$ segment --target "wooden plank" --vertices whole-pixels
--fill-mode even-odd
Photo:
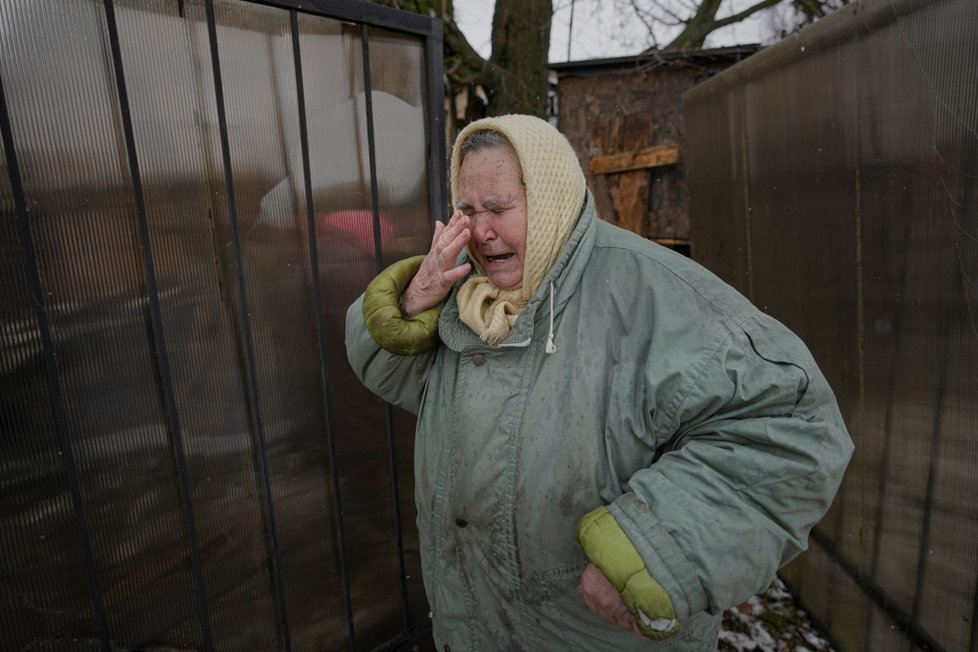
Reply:
[[[588,165],[589,172],[593,174],[610,174],[670,165],[674,164],[679,161],[679,147],[675,145],[659,145],[632,151],[628,151],[610,154],[596,155],[589,158]]]
[[[675,238],[665,238],[653,237],[652,240],[660,245],[669,246],[684,245],[688,246],[691,242],[687,239]]]
[[[618,226],[643,236],[645,235],[645,221],[647,210],[649,194],[649,173],[643,170],[624,172],[617,177],[617,184],[612,183],[611,193],[617,216],[617,222]]]

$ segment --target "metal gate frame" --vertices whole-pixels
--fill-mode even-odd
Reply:
[[[299,12],[358,23],[361,33],[368,134],[376,270],[381,268],[382,253],[370,71],[370,29],[381,28],[421,37],[424,41],[426,76],[427,127],[431,135],[427,157],[429,206],[444,207],[444,131],[442,65],[442,31],[440,21],[359,1],[319,0],[241,0],[287,10],[290,16],[297,90],[310,257],[315,287],[315,310],[325,409],[329,424],[334,406],[330,405],[329,376],[323,356],[327,346],[323,330],[323,310],[315,238],[316,229],[310,181],[309,152],[297,18]],[[214,647],[184,441],[174,393],[149,226],[113,0],[102,0],[109,38],[138,228],[139,245],[142,251],[159,382],[175,463],[186,532],[189,542],[200,635],[208,652]],[[111,648],[103,597],[93,551],[89,521],[80,487],[80,478],[68,426],[40,266],[31,231],[31,213],[18,160],[7,101],[7,90],[0,78],[0,125],[13,200],[17,232],[24,250],[30,294],[39,331],[49,393],[69,483],[70,498],[78,528],[94,622],[101,649],[110,652]],[[212,70],[216,92],[227,199],[234,242],[234,266],[241,299],[240,314],[248,369],[249,409],[257,431],[263,506],[271,539],[274,599],[280,624],[280,643],[285,650],[293,649],[282,578],[275,506],[269,484],[268,455],[261,400],[257,390],[255,348],[247,299],[248,280],[244,273],[215,18],[214,0],[205,0]],[[337,535],[344,581],[350,649],[357,649],[347,568],[339,479],[335,466],[335,441],[328,431]],[[400,599],[404,616],[402,636],[389,645],[408,639],[417,624],[408,622],[407,599],[391,411],[387,405],[387,437],[390,449],[393,496],[401,571]]]

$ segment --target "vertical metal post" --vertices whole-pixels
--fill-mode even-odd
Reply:
[[[430,213],[429,220],[433,234],[434,222],[438,217],[447,222],[447,216],[442,217],[442,212],[446,210],[451,214],[451,208],[446,201],[444,184],[446,156],[443,68],[443,37],[441,29],[441,23],[437,23],[425,42],[426,94],[426,115],[429,132],[427,140],[427,153],[429,177],[428,184],[429,209]]]
[[[304,183],[310,268],[313,291],[313,300],[319,352],[321,383],[326,419],[326,434],[330,455],[330,470],[333,492],[333,506],[336,520],[337,536],[336,544],[339,556],[347,618],[348,635],[351,651],[356,649],[351,590],[346,557],[345,529],[342,514],[341,490],[336,459],[336,447],[332,429],[332,415],[329,373],[327,367],[325,334],[322,298],[322,286],[319,270],[317,236],[309,154],[308,129],[298,23],[296,11],[291,10],[290,20],[296,82],[303,178]]]
[[[872,552],[870,562],[869,576],[873,581],[877,580],[880,558],[880,551],[882,542],[885,501],[889,479],[892,432],[895,421],[894,413],[897,396],[897,373],[900,362],[900,352],[903,340],[901,315],[902,309],[894,311],[892,323],[893,341],[893,351],[890,356],[891,366],[887,375],[888,383],[881,458],[879,465],[880,469],[876,507],[873,526]],[[901,299],[905,295],[910,271],[909,259],[909,248],[912,237],[913,220],[906,220],[902,245],[899,276],[899,293],[896,298],[896,304],[901,306]],[[865,627],[865,640],[867,644],[872,641],[872,622],[869,618]]]
[[[369,157],[369,169],[371,188],[371,194],[375,256],[375,271],[379,272],[383,269],[381,225],[379,215],[379,193],[376,175],[376,151],[372,103],[372,89],[369,47],[369,26],[362,23],[360,27],[364,86],[365,107]]]
[[[270,565],[283,646],[287,652],[291,650],[291,636],[288,619],[274,505],[271,488],[266,436],[258,386],[257,368],[245,277],[231,159],[226,111],[217,36],[215,11],[213,0],[206,0],[205,5],[219,127],[229,218],[235,254],[235,268],[238,287],[241,335],[248,368],[249,409],[255,433],[260,476],[260,485],[264,499],[270,548]]]
[[[380,272],[383,266],[381,228],[379,216],[379,194],[376,173],[376,152],[373,113],[372,112],[372,90],[369,47],[369,27],[365,24],[361,24],[361,39],[363,54],[364,89],[369,155],[369,167],[371,179],[371,191],[374,232],[376,272]],[[393,435],[392,408],[388,403],[385,410],[385,421],[388,443],[395,528],[399,563],[403,626],[405,631],[409,630],[407,598],[406,576],[400,515],[399,494],[397,477],[395,444]]]
[[[927,562],[929,557],[930,537],[934,500],[933,495],[937,480],[940,450],[943,428],[942,423],[945,406],[944,402],[946,389],[947,347],[951,344],[939,339],[939,345],[942,351],[938,356],[939,361],[939,377],[934,412],[932,438],[929,457],[928,471],[923,520],[921,530],[921,541],[919,546],[915,589],[912,611],[912,617],[919,622],[924,580],[926,576]]]
[[[41,280],[40,270],[29,222],[29,210],[17,159],[11,122],[2,78],[0,78],[0,125],[9,177],[14,203],[18,233],[27,263],[26,274],[42,346],[47,385],[57,434],[68,478],[68,489],[78,529],[79,541],[85,568],[85,572],[92,609],[93,626],[102,652],[110,652],[107,622],[100,583],[94,557],[86,509],[82,498],[78,471],[69,431],[67,413],[60,385],[45,297]]]
[[[752,254],[752,221],[750,196],[749,153],[749,138],[747,120],[746,95],[741,91],[738,105],[740,116],[739,124],[740,128],[741,161],[742,169],[741,173],[743,193],[743,214],[745,233],[746,277],[747,298],[752,302],[756,301],[754,286],[753,259]]]
[[[203,566],[196,527],[183,435],[177,410],[166,344],[152,248],[131,114],[115,14],[113,0],[103,1],[117,89],[132,187],[151,318],[151,328],[155,346],[159,379],[173,452],[186,530],[190,549],[198,616],[204,648],[209,652],[214,649],[209,617],[207,595],[203,574]]]
[[[925,497],[921,541],[918,552],[917,571],[912,615],[915,620],[919,622],[924,591],[923,589],[930,555],[931,531],[934,503],[934,494],[941,459],[941,447],[943,435],[943,419],[944,415],[951,341],[939,338],[934,358],[937,362],[938,380],[935,396],[931,446],[929,453],[928,473]],[[955,287],[961,293],[967,295],[967,288],[963,287],[962,279],[959,274]]]
[[[971,625],[969,639],[969,652],[978,652],[978,575],[976,575],[974,583],[972,612],[971,619]]]

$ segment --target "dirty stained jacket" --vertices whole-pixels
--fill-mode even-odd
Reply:
[[[460,321],[452,293],[439,319],[440,345],[417,356],[397,356],[378,347],[363,325],[362,297],[347,311],[347,359],[363,383],[381,397],[418,415],[415,454],[416,500],[422,567],[438,650],[715,650],[721,612],[768,587],[777,569],[806,548],[809,530],[828,509],[853,449],[830,388],[802,341],[727,285],[685,257],[596,219],[590,195],[570,240],[501,346],[488,346]],[[669,594],[682,627],[666,641],[641,640],[592,614],[575,590],[588,561],[574,540],[575,524],[585,513],[607,505],[655,578]],[[552,315],[555,353],[544,351]]]

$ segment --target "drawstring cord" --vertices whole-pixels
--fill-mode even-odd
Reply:
[[[554,284],[551,280],[550,285],[550,291],[549,306],[550,310],[549,325],[549,331],[545,349],[547,354],[552,354],[556,352],[556,347],[554,343]]]

